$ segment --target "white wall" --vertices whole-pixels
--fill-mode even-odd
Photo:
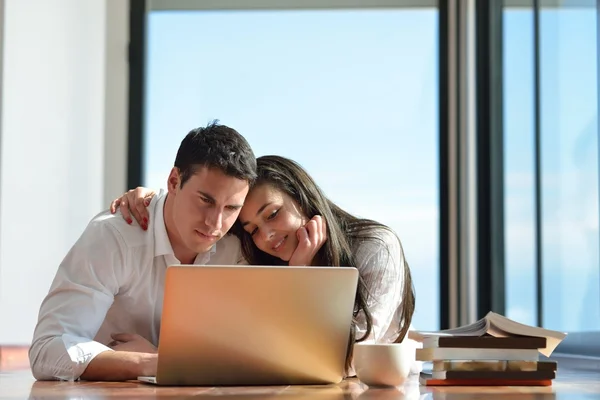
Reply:
[[[0,344],[30,344],[40,303],[47,291],[58,265],[91,217],[107,206],[109,199],[124,191],[126,184],[128,0],[4,0],[0,153]]]

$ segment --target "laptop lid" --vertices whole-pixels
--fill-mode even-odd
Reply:
[[[337,267],[205,266],[190,266],[180,265],[167,268],[159,345],[157,383],[161,385],[196,385],[200,386],[321,384],[338,383],[343,379],[346,355],[359,273],[355,268]]]

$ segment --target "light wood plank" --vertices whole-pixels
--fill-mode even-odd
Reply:
[[[551,387],[424,387],[419,385],[416,376],[402,387],[387,389],[369,388],[355,379],[349,379],[338,385],[318,386],[231,387],[157,387],[136,382],[36,382],[29,369],[26,348],[1,348],[0,356],[0,399],[19,398],[28,398],[32,399],[53,398],[167,398],[192,396],[202,398],[218,396],[221,400],[237,398],[248,400],[261,399],[280,396],[284,399],[313,399],[332,400],[336,399],[384,400],[422,398],[429,399],[495,399],[506,398],[525,399],[596,398],[600,396],[600,359],[557,358],[559,367],[556,379]]]

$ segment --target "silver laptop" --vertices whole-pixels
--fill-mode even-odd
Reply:
[[[358,279],[358,272],[355,268],[341,267],[202,266],[177,265],[167,268],[158,354],[157,377],[139,377],[139,381],[163,385],[226,386],[320,384],[339,383],[344,377],[346,356]]]

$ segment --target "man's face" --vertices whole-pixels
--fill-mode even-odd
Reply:
[[[169,194],[173,199],[172,215],[174,224],[184,246],[196,253],[206,253],[222,236],[227,233],[236,220],[249,190],[249,185],[247,181],[228,176],[218,169],[210,169],[206,167],[200,167],[181,187],[179,171],[176,167],[172,169],[168,182]]]

